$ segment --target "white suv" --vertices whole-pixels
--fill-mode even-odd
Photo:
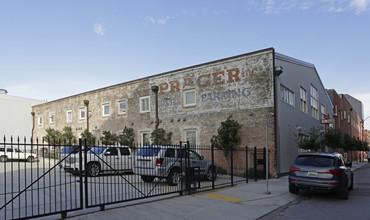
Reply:
[[[84,165],[84,157],[82,160],[82,171],[85,171],[87,175],[93,177],[97,176],[101,173],[109,173],[114,174],[124,172],[132,172],[132,158],[131,151],[129,147],[121,147],[111,146],[109,147],[95,147],[90,149],[87,153],[87,166],[85,170]],[[66,158],[66,164],[65,170],[74,174],[78,174],[80,165],[79,162],[79,153],[76,153]],[[84,155],[84,153],[81,154]]]
[[[181,169],[185,170],[185,167],[189,160],[190,163],[190,167],[194,168],[196,173],[198,172],[197,167],[201,176],[206,177],[207,180],[212,180],[216,179],[217,175],[215,165],[212,165],[212,161],[205,159],[196,152],[192,150],[188,152],[178,146],[153,146],[149,147],[140,148],[135,157],[134,170],[134,174],[141,175],[141,179],[145,182],[152,182],[156,178],[162,179],[166,178],[168,185],[177,185],[179,180],[179,176],[181,173]]]
[[[0,147],[0,162],[5,162],[9,159],[14,160],[24,160],[30,162],[36,161],[34,160],[37,159],[37,155],[33,153],[29,153],[17,148],[8,147],[4,148],[5,147]]]

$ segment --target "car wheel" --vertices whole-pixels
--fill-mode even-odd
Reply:
[[[209,167],[206,178],[208,179],[206,180],[213,181],[217,178],[217,173],[215,167],[211,166],[212,167]]]
[[[294,194],[298,194],[299,192],[299,188],[298,188],[292,184],[289,184],[289,192]]]
[[[95,177],[99,175],[100,171],[100,165],[97,163],[89,163],[87,166],[87,175],[93,177]]]
[[[169,174],[167,178],[167,182],[169,185],[176,186],[178,184],[179,180],[180,174],[179,170],[176,169],[172,169]]]
[[[5,156],[0,156],[0,162],[6,162],[7,161],[7,157]]]
[[[141,179],[145,182],[149,183],[153,182],[153,181],[155,177],[151,176],[141,176]]]
[[[353,183],[354,179],[354,175],[355,174],[351,173],[351,184],[349,188],[349,190],[351,190],[352,191],[354,187],[354,181]]]
[[[29,162],[33,162],[34,161],[34,157],[30,156],[27,158],[28,163]]]

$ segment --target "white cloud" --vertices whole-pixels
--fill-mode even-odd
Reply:
[[[105,31],[103,25],[101,24],[94,24],[94,32],[97,34],[102,36],[105,35]]]
[[[266,14],[277,14],[286,13],[299,10],[304,11],[312,10],[328,12],[333,13],[339,13],[347,11],[354,11],[357,15],[365,11],[369,10],[370,0],[248,0],[246,6],[250,9],[256,9],[262,11]]]
[[[350,5],[349,7],[354,10],[355,10],[356,14],[360,14],[362,12],[367,10],[368,8],[369,3],[370,5],[370,0],[352,0]]]
[[[147,17],[146,20],[147,23],[157,24],[161,25],[165,25],[171,18],[168,16],[167,16],[160,18],[156,19],[152,17]]]

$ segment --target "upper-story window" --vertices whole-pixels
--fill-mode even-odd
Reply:
[[[79,111],[79,118],[80,120],[84,120],[86,117],[86,109],[84,108],[80,108]]]
[[[319,111],[318,106],[319,108],[319,101],[318,103],[319,98],[318,95],[318,91],[312,84],[310,89],[311,93],[311,116],[314,118],[319,119]]]
[[[321,105],[321,119],[324,119],[326,114],[326,106],[322,104]]]
[[[150,112],[150,97],[148,96],[144,97],[140,97],[140,113]]]
[[[42,126],[43,124],[43,120],[42,116],[38,116],[37,118],[37,122],[38,126]]]
[[[118,115],[122,115],[126,114],[127,109],[127,105],[126,101],[118,101]]]
[[[54,113],[50,113],[49,116],[49,124],[54,124],[55,122],[55,114]]]
[[[67,123],[71,123],[72,121],[72,110],[67,110],[66,113],[66,121]]]
[[[294,102],[294,93],[290,90],[284,86],[282,84],[281,87],[281,100],[293,106],[295,105]]]
[[[300,88],[300,110],[305,113],[307,113],[307,94],[306,90],[301,87]]]
[[[105,117],[109,116],[110,114],[110,107],[109,103],[104,103],[106,104],[102,104],[102,116]]]
[[[194,90],[187,90],[189,91],[184,91],[183,96],[184,96],[183,101],[183,103],[185,107],[188,106],[195,106],[196,104],[196,91]]]

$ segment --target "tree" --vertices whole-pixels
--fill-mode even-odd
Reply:
[[[132,128],[127,128],[125,125],[125,127],[122,134],[120,136],[119,134],[118,140],[120,144],[120,145],[125,146],[130,146],[128,147],[133,148],[134,146],[134,129]]]
[[[49,128],[45,130],[47,134],[42,138],[52,146],[56,146],[55,145],[61,144],[63,138],[62,137],[62,133],[60,131],[50,128]]]
[[[232,119],[228,118],[225,122],[221,122],[221,126],[219,127],[217,131],[217,135],[214,135],[210,140],[213,146],[222,151],[227,160],[228,169],[229,167],[229,159],[230,161],[229,155],[230,151],[235,149],[235,145],[240,142],[240,137],[237,136],[239,131],[242,126],[236,121]]]
[[[103,145],[112,145],[116,144],[116,143],[118,139],[117,135],[113,133],[112,133],[109,131],[103,131],[103,135],[104,136],[100,137],[100,141],[101,141]]]
[[[82,134],[81,132],[81,136],[82,140],[86,140],[86,144],[89,146],[93,146],[95,144],[96,138],[91,134],[93,133],[89,132],[88,131],[86,128]]]
[[[329,129],[329,130],[325,132],[324,139],[324,144],[333,149],[340,148],[338,149],[343,149],[344,145],[344,141],[343,134],[342,132],[334,129]]]
[[[324,146],[322,138],[321,127],[312,127],[308,133],[308,137],[304,138],[298,143],[298,147],[305,150],[317,151],[321,149]]]
[[[67,126],[63,128],[62,137],[65,145],[72,145],[76,143],[76,137],[73,135],[72,128]]]
[[[155,130],[151,133],[151,138],[153,145],[167,145],[172,143],[171,138],[172,140],[172,132],[166,133],[166,132],[163,128],[159,128]]]

